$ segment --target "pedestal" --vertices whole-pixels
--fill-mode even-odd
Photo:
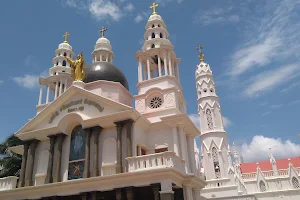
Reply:
[[[84,88],[85,84],[83,81],[73,81],[72,85],[80,88]]]

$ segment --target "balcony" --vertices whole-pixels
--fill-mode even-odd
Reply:
[[[8,190],[16,188],[17,184],[17,181],[18,177],[12,176],[8,176],[10,177],[0,178],[0,191]]]
[[[182,173],[185,173],[185,161],[180,158],[173,152],[167,151],[167,152],[145,155],[141,156],[131,157],[125,158],[128,162],[128,172],[134,172],[146,170],[150,170],[166,168],[173,168]]]

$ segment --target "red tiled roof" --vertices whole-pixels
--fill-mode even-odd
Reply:
[[[249,173],[256,172],[257,170],[257,162],[252,162],[250,163],[242,163],[241,166],[241,172],[244,173]],[[289,166],[289,162],[287,157],[286,159],[282,159],[276,160],[277,169],[287,169]],[[260,167],[261,171],[271,171],[272,169],[272,167],[269,160],[264,160],[266,161],[262,161],[258,162]],[[290,158],[291,162],[293,165],[293,166],[297,168],[300,167],[300,157],[293,157],[295,158]]]

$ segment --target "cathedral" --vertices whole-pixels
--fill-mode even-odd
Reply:
[[[165,23],[160,15],[156,12],[157,4],[153,3],[151,7],[153,11],[146,24],[143,47],[136,53],[138,82],[137,84],[138,94],[131,95],[127,79],[121,70],[112,63],[115,57],[111,43],[105,36],[106,27],[101,29],[101,37],[97,40],[92,53],[91,64],[86,64],[82,53],[75,57],[72,47],[68,41],[69,32],[64,35],[65,39],[55,51],[48,77],[39,79],[40,89],[39,101],[36,107],[37,115],[14,134],[23,141],[23,145],[11,147],[10,150],[23,156],[19,177],[11,176],[0,179],[0,200],[25,200],[29,199],[58,200],[202,200],[210,199],[223,200],[300,200],[300,157],[276,160],[270,149],[270,160],[253,163],[243,163],[234,146],[229,144],[222,119],[221,109],[211,68],[205,61],[201,46],[198,47],[200,60],[196,67],[195,76],[199,121],[201,126],[200,130],[193,124],[186,111],[186,103],[180,81],[180,60],[174,51],[174,47],[168,38],[169,34]],[[201,151],[197,146],[195,140],[199,135],[201,140]]]

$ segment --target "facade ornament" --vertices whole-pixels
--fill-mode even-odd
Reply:
[[[158,6],[158,4],[154,3],[149,7],[152,9],[153,9],[153,13],[151,14],[156,15],[157,15],[156,9]]]
[[[109,30],[108,29],[104,27],[103,27],[98,31],[101,32],[101,37],[104,38],[105,38],[105,34],[104,36],[105,31]]]
[[[68,43],[68,40],[67,40],[70,35],[67,31],[63,36],[64,38],[64,43]]]
[[[66,59],[69,64],[71,65],[72,69],[72,75],[73,81],[83,81],[83,80],[85,76],[85,69],[86,71],[84,59],[82,52],[77,56],[77,59],[73,61],[73,60],[65,56]]]
[[[204,54],[202,53],[202,49],[205,47],[201,45],[198,45],[196,49],[199,51],[199,56],[198,56],[201,62],[204,62]]]

